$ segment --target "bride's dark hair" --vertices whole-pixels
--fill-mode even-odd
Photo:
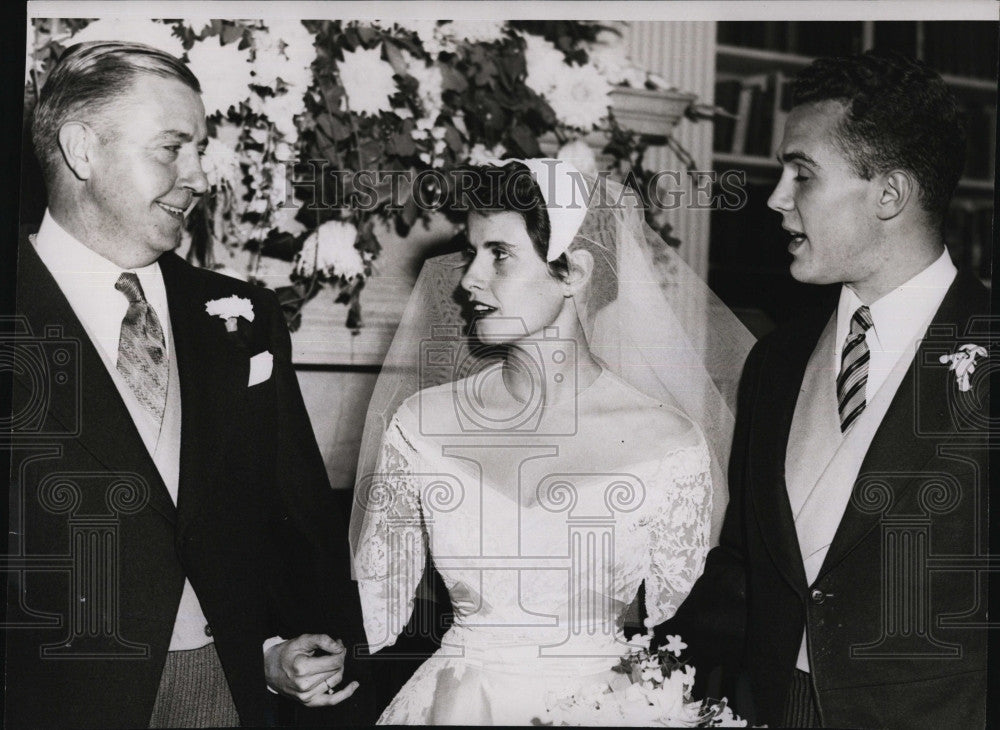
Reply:
[[[551,229],[550,220],[542,192],[527,166],[515,159],[500,165],[476,166],[467,169],[474,183],[462,202],[468,212],[484,215],[501,212],[515,212],[522,216],[529,238],[537,255],[546,262],[551,276],[558,278],[564,278],[569,273],[569,263],[565,252],[553,261],[547,260]],[[615,281],[615,251],[613,223],[600,216],[587,214],[572,248],[589,251],[594,259],[594,268],[590,278],[595,281]],[[606,291],[601,301],[591,301],[591,309],[595,311],[617,297],[617,291]],[[597,201],[601,196],[591,196]]]

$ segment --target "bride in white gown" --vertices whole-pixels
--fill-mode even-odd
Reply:
[[[669,619],[698,577],[725,505],[721,476],[733,420],[727,401],[753,338],[643,222],[635,197],[608,180],[586,180],[567,162],[530,160],[505,165],[473,192],[465,260],[447,257],[427,262],[390,350],[368,413],[351,535],[367,634],[372,653],[392,644],[407,624],[428,551],[450,594],[455,619],[436,653],[417,670],[379,719],[387,724],[527,724],[543,721],[550,700],[605,680],[628,646],[622,631],[625,614],[643,582],[648,627]],[[460,325],[462,304],[475,334],[471,342]]]

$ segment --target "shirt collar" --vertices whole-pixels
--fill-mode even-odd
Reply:
[[[869,306],[873,324],[869,334],[873,334],[884,350],[900,352],[921,334],[940,305],[957,272],[946,248],[935,261],[909,280],[880,298]],[[843,343],[849,331],[851,317],[862,303],[855,293],[846,285],[842,286],[837,316],[837,329],[838,343]]]
[[[78,318],[91,333],[101,333],[109,326],[120,328],[121,320],[128,306],[126,298],[113,287],[124,270],[88,247],[63,228],[46,209],[40,228],[34,239],[34,245],[39,257],[53,276]],[[137,274],[147,300],[157,314],[163,328],[165,338],[169,339],[169,313],[165,287],[158,261],[146,266],[128,270]],[[105,321],[111,318],[111,326]]]

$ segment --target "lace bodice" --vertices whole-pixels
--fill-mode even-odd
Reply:
[[[642,422],[652,433],[615,433],[614,424],[627,429],[632,422],[620,412],[611,419],[598,405],[603,402],[620,404],[630,388],[613,376],[602,375],[575,417],[575,431],[566,434],[509,439],[462,434],[449,439],[427,434],[426,422],[404,404],[386,431],[361,541],[355,560],[367,635],[373,652],[393,643],[409,619],[428,548],[448,589],[456,618],[450,640],[469,645],[537,647],[540,653],[621,654],[620,633],[622,615],[644,580],[649,626],[671,617],[701,572],[708,549],[712,493],[709,455],[699,429],[686,421],[684,432],[677,432],[677,416],[671,415],[668,428],[661,412],[644,413]],[[636,409],[651,407],[639,397]]]

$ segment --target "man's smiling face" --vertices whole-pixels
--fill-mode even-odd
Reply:
[[[178,80],[141,73],[119,100],[106,111],[107,120],[92,151],[91,170],[84,194],[90,232],[103,238],[102,244],[114,250],[129,251],[136,265],[146,265],[179,245],[186,210],[208,187],[200,159],[207,135],[204,109],[199,94]]]

